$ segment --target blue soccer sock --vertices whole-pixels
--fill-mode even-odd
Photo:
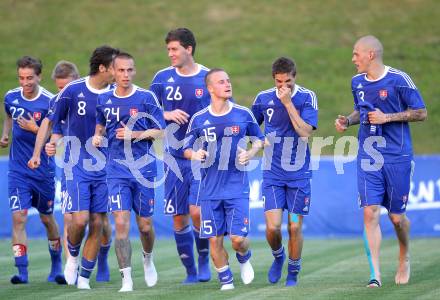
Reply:
[[[15,284],[26,283],[28,282],[28,268],[27,270],[28,265],[27,248],[25,245],[21,244],[14,244],[12,247],[14,254],[15,265],[17,268],[19,273],[18,275],[14,275],[11,279],[11,283]]]
[[[269,270],[268,275],[268,281],[271,283],[277,283],[281,277],[282,273],[283,264],[286,258],[283,245],[281,248],[277,250],[272,250],[272,253],[274,257],[274,260]]]
[[[218,273],[218,278],[221,284],[222,285],[229,284],[233,283],[233,275],[228,265],[225,266],[217,269],[216,270]]]
[[[81,247],[81,243],[77,244],[78,245],[73,245],[69,240],[69,238],[67,238],[67,245],[69,252],[71,256],[76,257],[79,255],[80,247]]]
[[[187,280],[193,281],[197,282],[197,272],[195,264],[193,249],[194,240],[191,228],[189,225],[179,231],[174,231],[174,235],[176,242],[177,250],[180,257],[182,263],[186,269],[187,275],[188,275]]]
[[[49,251],[51,258],[51,270],[49,275],[47,279],[50,282],[54,282],[56,276],[62,274],[62,247],[61,243],[60,238],[52,240],[48,240],[48,245]]]
[[[95,266],[96,262],[96,260],[90,261],[83,257],[82,258],[81,263],[81,267],[80,276],[86,278],[90,278],[92,272]]]
[[[201,239],[200,236],[200,232],[195,228],[193,228],[193,233],[197,249],[198,255],[199,253],[198,260],[198,280],[202,282],[205,282],[210,280],[211,278],[211,274],[209,264],[209,239]]]
[[[251,251],[252,250],[248,250],[246,254],[244,255],[239,254],[241,253],[236,252],[236,257],[239,262],[240,263],[242,264],[247,262],[250,258],[252,254]]]
[[[108,254],[111,247],[111,240],[105,245],[101,245],[98,255],[96,281],[102,282],[106,282],[110,280],[110,276],[109,267],[107,259],[108,259]]]
[[[293,286],[297,285],[297,277],[301,269],[301,258],[297,259],[293,259],[289,257],[288,268],[288,274],[286,280],[286,286]]]

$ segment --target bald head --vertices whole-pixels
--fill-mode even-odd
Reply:
[[[376,37],[371,35],[367,35],[367,36],[362,37],[356,42],[355,47],[360,47],[358,48],[364,50],[362,51],[372,52],[375,54],[375,58],[381,61],[382,61],[383,53],[383,47],[381,42]]]

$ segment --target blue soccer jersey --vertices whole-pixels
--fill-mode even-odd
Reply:
[[[141,116],[136,121],[131,128],[132,131],[144,131],[150,129],[164,129],[165,123],[159,103],[153,92],[134,86],[131,94],[124,97],[117,96],[114,90],[101,94],[98,98],[97,113],[97,123],[106,127],[108,141],[108,161],[106,166],[107,178],[135,178],[139,176],[146,178],[156,177],[156,161],[154,151],[151,140],[142,140],[134,143],[130,143],[131,147],[124,146],[124,140],[116,139],[116,129],[123,127],[121,122],[128,125],[131,117],[135,118],[140,113],[144,113],[148,116]],[[139,171],[137,174],[132,172],[130,168]]]
[[[372,135],[380,135],[385,139],[386,144],[383,148],[375,144],[372,145],[375,150],[382,154],[385,163],[392,163],[412,160],[412,145],[409,126],[408,122],[391,122],[380,125],[372,132],[368,119],[366,110],[369,106],[380,109],[384,114],[402,112],[408,109],[421,109],[426,107],[418,90],[408,75],[402,71],[386,66],[384,74],[376,80],[371,80],[367,79],[366,74],[358,74],[352,78],[351,86],[354,99],[354,109],[360,112],[361,118],[361,122],[358,135],[359,141],[359,145],[358,158],[372,158],[371,152],[366,151],[364,145],[364,141]]]
[[[111,85],[102,90],[98,90],[90,86],[88,77],[83,78],[70,82],[58,95],[48,116],[55,126],[64,122],[64,135],[69,141],[66,146],[65,161],[73,164],[72,173],[68,177],[88,179],[92,180],[105,178],[105,165],[106,153],[103,148],[97,149],[92,146],[92,138],[94,134],[96,122],[96,108],[98,95],[110,90]]]
[[[295,130],[291,122],[287,110],[278,97],[276,87],[268,90],[260,92],[253,103],[252,110],[258,123],[261,124],[264,120],[265,134],[270,144],[264,151],[263,176],[264,180],[294,180],[308,178],[312,176],[310,168],[310,153],[308,145],[304,142],[299,142],[300,137]],[[317,98],[314,92],[300,86],[295,85],[291,98],[292,103],[299,114],[304,121],[315,129],[317,128],[318,118],[318,107]]]
[[[247,137],[252,141],[265,139],[255,118],[250,110],[246,108],[228,101],[230,107],[227,113],[221,115],[217,115],[213,113],[210,106],[196,113],[191,120],[188,127],[186,142],[184,148],[192,148],[195,152],[201,147],[209,153],[207,160],[201,167],[201,180],[199,194],[200,200],[208,200],[242,198],[248,198],[249,190],[249,185],[246,168],[239,165],[237,155],[240,147],[245,150],[247,146]]]
[[[177,109],[185,111],[191,118],[195,113],[209,105],[210,101],[210,97],[204,81],[205,75],[210,70],[198,63],[198,69],[194,74],[188,75],[180,74],[177,69],[173,67],[169,67],[160,71],[155,75],[151,84],[150,90],[155,93],[165,112]],[[182,148],[188,124],[179,125],[171,121],[167,121],[167,126],[174,123],[178,128],[175,132],[172,127],[167,127],[173,133],[174,139],[167,134],[167,150],[172,155],[176,157],[183,157],[183,152]]]
[[[32,157],[34,147],[36,139],[36,134],[21,128],[17,122],[18,117],[29,119],[29,114],[40,127],[41,122],[48,113],[50,101],[53,95],[42,87],[38,87],[39,91],[36,97],[32,99],[27,99],[23,96],[22,87],[7,91],[4,102],[5,108],[5,112],[11,117],[13,122],[12,131],[12,143],[10,148],[9,163],[9,172],[31,177],[36,179],[53,178],[55,175],[55,166],[53,158],[47,156],[43,151],[41,157],[41,164],[39,168],[35,170],[31,170],[27,165],[28,160]]]

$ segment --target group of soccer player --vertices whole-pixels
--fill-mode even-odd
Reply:
[[[89,75],[81,79],[74,64],[62,61],[54,68],[53,77],[60,92],[55,96],[40,86],[42,63],[37,59],[27,56],[18,59],[17,68],[20,87],[9,91],[4,98],[6,115],[0,146],[8,147],[10,130],[12,134],[9,162],[9,203],[13,218],[12,247],[18,274],[10,278],[13,284],[28,283],[28,264],[25,227],[28,209],[34,206],[46,228],[52,265],[48,280],[75,285],[80,289],[90,289],[90,275],[98,263],[96,281],[109,281],[110,274],[107,259],[112,233],[107,213],[111,212],[114,219],[114,245],[122,281],[120,292],[133,291],[131,260],[132,252],[129,234],[131,210],[135,213],[140,238],[145,281],[148,287],[156,285],[159,277],[152,257],[155,237],[153,223],[155,189],[161,182],[157,179],[156,158],[153,147],[154,140],[164,139],[164,213],[173,217],[173,227],[177,251],[187,275],[181,284],[193,284],[211,280],[210,255],[223,291],[233,289],[234,281],[224,244],[224,235],[229,236],[239,264],[242,282],[249,285],[254,279],[249,238],[249,184],[246,171],[257,152],[264,150],[262,193],[266,223],[266,236],[274,258],[266,276],[273,285],[280,280],[286,258],[281,231],[284,210],[288,211],[288,261],[286,286],[297,286],[303,245],[302,224],[310,209],[311,191],[310,151],[307,142],[318,122],[318,104],[315,92],[296,84],[296,66],[293,60],[281,56],[271,65],[275,87],[258,93],[251,109],[238,105],[232,94],[232,84],[226,71],[219,68],[209,69],[195,62],[196,39],[190,29],[178,28],[167,33],[165,41],[171,66],[156,73],[148,90],[132,84],[136,71],[133,55],[108,46],[97,47],[91,55]],[[379,223],[380,205],[385,207],[396,230],[400,248],[395,284],[407,284],[410,276],[409,253],[409,222],[405,214],[412,168],[412,150],[408,122],[425,120],[427,113],[419,92],[407,74],[384,65],[382,61],[383,49],[379,39],[368,35],[355,42],[352,60],[360,74],[351,79],[355,111],[348,116],[337,116],[335,128],[342,133],[351,125],[359,124],[358,183],[360,206],[364,208],[365,240],[371,271],[368,287],[380,287],[379,252],[381,237]],[[55,165],[53,157],[61,140],[66,148],[61,183],[65,233],[66,263],[62,272],[62,240],[53,214]],[[371,136],[385,139],[384,143],[377,142],[375,148],[384,158],[383,168],[366,171],[364,160],[368,158],[362,146]],[[194,242],[198,253],[197,264],[194,254]],[[80,260],[80,250],[86,231],[86,236]],[[264,134],[259,128],[264,122]]]

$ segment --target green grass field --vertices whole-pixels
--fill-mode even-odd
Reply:
[[[196,60],[209,67],[224,67],[229,73],[234,87],[234,97],[241,105],[250,106],[257,93],[273,86],[270,70],[273,60],[282,55],[293,57],[298,65],[297,83],[316,91],[319,103],[319,127],[314,136],[337,136],[333,125],[335,117],[341,113],[348,114],[352,109],[350,81],[355,69],[351,61],[352,45],[361,35],[374,34],[382,40],[385,48],[385,63],[409,73],[420,90],[428,107],[428,121],[412,125],[414,147],[415,153],[440,153],[440,135],[436,132],[440,125],[440,103],[437,98],[440,93],[439,51],[440,47],[440,2],[435,0],[343,1],[334,0],[326,1],[317,0],[303,1],[274,0],[270,1],[241,0],[209,1],[202,0],[184,1],[138,1],[86,1],[34,0],[24,1],[2,0],[0,4],[0,36],[1,40],[0,61],[0,95],[17,86],[15,63],[18,57],[26,54],[40,57],[45,65],[42,85],[55,92],[55,88],[50,79],[51,70],[59,59],[71,60],[77,64],[82,74],[88,72],[88,59],[93,49],[104,43],[119,47],[133,54],[136,58],[138,73],[136,84],[147,88],[156,71],[169,65],[163,38],[171,28],[186,26],[193,30],[197,39]],[[335,148],[327,145],[322,152],[332,155]],[[357,129],[349,129],[348,134],[355,135]],[[7,154],[6,150],[1,150],[0,154]]]
[[[265,273],[273,260],[265,240],[252,241],[253,256],[252,261],[255,271],[255,280],[251,285],[245,286],[240,282],[239,267],[232,250],[228,247],[236,288],[232,291],[220,292],[216,274],[212,271],[213,278],[210,282],[191,286],[182,286],[179,282],[183,279],[184,271],[178,260],[174,242],[170,240],[158,240],[155,247],[155,262],[159,277],[158,285],[153,288],[147,288],[143,280],[143,272],[139,250],[140,246],[138,242],[133,243],[133,274],[135,291],[128,294],[117,294],[121,283],[113,248],[110,254],[111,279],[109,283],[95,283],[94,278],[91,282],[92,291],[79,291],[74,287],[59,286],[45,282],[48,271],[49,256],[46,242],[41,240],[32,240],[29,245],[30,265],[30,285],[13,286],[9,282],[9,278],[15,271],[9,241],[4,240],[0,241],[0,262],[2,266],[0,273],[0,299],[118,299],[123,297],[129,299],[204,299],[328,299],[440,299],[440,258],[438,250],[440,246],[440,239],[416,239],[412,241],[411,267],[412,273],[410,284],[405,286],[395,286],[394,281],[394,274],[397,264],[397,245],[395,240],[384,240],[381,251],[383,287],[379,289],[369,289],[365,287],[369,277],[368,265],[363,250],[362,240],[306,240],[303,253],[303,270],[300,276],[300,285],[294,288],[285,288],[282,282],[276,285],[268,285]]]

